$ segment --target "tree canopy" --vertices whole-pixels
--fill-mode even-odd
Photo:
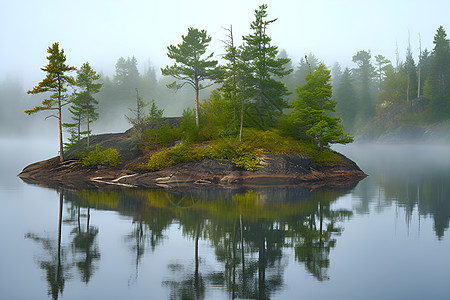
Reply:
[[[63,49],[59,50],[59,43],[55,42],[48,50],[49,56],[47,56],[48,64],[40,69],[46,73],[46,77],[31,90],[27,91],[28,94],[37,94],[50,92],[51,94],[42,101],[42,105],[37,106],[32,109],[24,111],[29,115],[41,111],[57,111],[56,115],[52,114],[47,117],[56,117],[58,121],[60,152],[60,160],[62,163],[64,159],[62,125],[62,107],[69,103],[68,87],[74,85],[75,81],[73,77],[66,73],[77,70],[75,67],[65,64],[66,58]]]
[[[168,57],[176,61],[174,65],[164,67],[161,71],[163,75],[175,77],[176,81],[167,86],[178,90],[186,84],[190,85],[195,90],[195,105],[196,123],[198,129],[199,127],[199,91],[207,86],[201,85],[201,82],[208,79],[215,79],[216,77],[215,69],[218,62],[210,59],[213,57],[213,53],[211,53],[205,57],[207,47],[211,41],[211,37],[207,35],[206,30],[198,30],[200,29],[190,27],[186,36],[182,35],[182,43],[177,45],[172,45],[168,46]]]
[[[297,95],[292,104],[293,109],[287,116],[287,122],[292,125],[293,133],[301,137],[310,139],[322,150],[330,144],[337,143],[345,144],[353,141],[353,138],[345,132],[340,118],[330,116],[330,113],[335,112],[335,108],[337,102],[331,99],[332,95],[331,77],[330,72],[321,62],[313,73],[305,75],[306,84],[295,88]]]

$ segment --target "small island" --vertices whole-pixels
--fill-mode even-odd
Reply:
[[[346,133],[341,118],[336,116],[337,101],[333,99],[330,70],[321,62],[315,62],[312,67],[305,56],[308,69],[301,83],[295,86],[295,98],[281,79],[293,72],[290,59],[279,54],[278,47],[271,44],[271,37],[266,34],[266,27],[277,20],[267,20],[267,5],[261,5],[255,12],[255,19],[251,24],[252,34],[243,37],[243,46],[235,45],[232,26],[226,30],[224,65],[219,65],[207,51],[211,38],[204,29],[190,28],[179,44],[167,46],[167,56],[175,61],[173,65],[161,69],[162,75],[175,80],[166,86],[178,91],[185,86],[194,89],[194,109],[186,108],[180,118],[166,118],[152,99],[150,110],[136,88],[136,108],[130,108],[132,115],[125,118],[133,127],[124,133],[91,135],[91,123],[99,118],[95,96],[103,86],[100,76],[87,61],[79,69],[66,64],[66,57],[58,42],[48,48],[48,64],[42,68],[47,76],[28,93],[49,95],[41,104],[24,112],[30,114],[46,111],[58,119],[59,141],[59,157],[36,163],[25,168],[18,176],[27,182],[59,187],[90,188],[126,187],[131,188],[167,188],[176,189],[217,186],[226,187],[304,185],[311,188],[345,186],[353,184],[366,176],[355,163],[330,148],[332,144],[345,144],[353,142],[353,137]],[[136,66],[136,60],[119,60],[116,69],[120,74],[114,80],[123,92],[128,81],[120,79],[125,75],[137,72],[119,72],[124,65]],[[199,100],[199,92],[208,87],[214,87],[207,99]],[[63,112],[71,114],[71,123],[63,123]],[[63,127],[71,134],[64,146]],[[68,74],[73,71],[77,71],[76,79]],[[63,106],[69,105],[68,112]]]
[[[57,157],[29,165],[18,175],[24,182],[55,188],[63,187],[77,189],[142,188],[163,188],[181,192],[187,188],[209,188],[213,187],[230,188],[301,185],[312,189],[321,188],[342,188],[352,186],[367,176],[355,163],[339,153],[330,150],[318,151],[313,144],[303,143],[295,139],[281,136],[278,131],[273,129],[269,131],[245,130],[243,135],[248,138],[247,142],[239,144],[230,139],[193,143],[188,145],[179,140],[173,140],[164,146],[156,142],[147,142],[144,147],[141,140],[136,139],[135,127],[123,133],[103,134],[90,137],[91,143],[95,145],[90,152],[83,155],[83,146],[75,146],[66,152],[66,160],[61,163]],[[158,121],[146,122],[146,132],[171,131],[179,130],[182,125],[182,118],[164,118]],[[98,161],[89,162],[89,153],[93,157],[96,152]],[[119,158],[115,163],[111,155]]]

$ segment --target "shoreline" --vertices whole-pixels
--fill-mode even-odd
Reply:
[[[340,153],[341,161],[331,166],[317,166],[312,158],[296,153],[281,154],[263,153],[258,168],[254,171],[246,171],[237,167],[231,162],[227,160],[205,159],[197,161],[183,162],[156,172],[139,172],[118,168],[100,166],[82,167],[73,160],[60,163],[56,157],[28,165],[17,176],[27,183],[54,188],[97,189],[126,188],[183,190],[187,188],[231,188],[283,186],[304,186],[312,189],[325,188],[338,188],[353,185],[367,176],[355,163]]]

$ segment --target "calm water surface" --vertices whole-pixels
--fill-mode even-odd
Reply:
[[[356,185],[337,190],[312,191],[304,188],[245,190],[193,190],[182,195],[152,190],[76,191],[51,189],[23,183],[16,175],[27,163],[53,156],[54,143],[35,141],[0,140],[0,164],[1,168],[0,197],[0,299],[322,299],[450,299],[450,244],[448,234],[450,215],[450,146],[354,146],[337,148],[359,164],[370,176]]]

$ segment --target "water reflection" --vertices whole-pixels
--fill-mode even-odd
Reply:
[[[59,294],[63,294],[66,279],[71,277],[70,271],[71,265],[68,261],[66,251],[62,247],[61,243],[62,233],[63,198],[62,192],[60,193],[58,225],[58,233],[57,237],[47,237],[32,233],[26,234],[26,238],[31,239],[40,244],[45,252],[44,257],[38,258],[38,263],[41,269],[45,272],[48,285],[48,294],[53,299],[58,299]]]
[[[95,263],[100,260],[100,252],[96,240],[99,230],[94,226],[90,226],[90,206],[85,207],[86,214],[81,213],[82,205],[86,203],[84,198],[75,197],[77,201],[74,201],[74,194],[59,191],[59,208],[57,238],[31,232],[27,233],[25,237],[31,239],[36,242],[40,243],[45,253],[42,258],[38,258],[38,263],[41,269],[46,273],[46,277],[48,284],[48,294],[53,299],[58,299],[63,294],[66,280],[73,278],[73,270],[74,266],[78,271],[81,281],[88,284],[96,269]],[[62,236],[67,234],[62,232],[63,223],[74,226],[73,230],[68,234],[70,242],[66,245],[62,245]],[[68,206],[67,211],[67,217],[63,220],[64,197]],[[81,223],[82,219],[85,219],[85,225]]]
[[[284,287],[284,274],[287,263],[284,253],[286,249],[294,249],[296,261],[305,266],[306,271],[319,280],[328,280],[329,252],[336,244],[336,236],[342,231],[338,224],[352,215],[351,211],[331,209],[331,203],[339,196],[348,193],[348,189],[336,190],[310,191],[303,188],[271,188],[258,190],[191,190],[185,193],[174,194],[159,190],[139,191],[133,190],[101,191],[60,191],[60,207],[58,239],[42,238],[39,233],[28,233],[27,237],[42,243],[44,249],[48,250],[50,259],[40,262],[40,268],[47,273],[47,280],[50,287],[49,294],[55,300],[64,290],[64,282],[69,279],[79,280],[87,284],[95,274],[96,264],[101,258],[97,237],[102,229],[90,225],[90,209],[116,210],[121,214],[132,218],[129,231],[123,238],[124,244],[134,257],[135,273],[131,274],[129,284],[138,281],[139,269],[146,252],[163,247],[162,241],[168,238],[167,233],[172,224],[177,224],[184,237],[193,241],[194,249],[192,253],[193,264],[171,263],[167,266],[170,276],[162,280],[162,285],[167,288],[171,298],[205,299],[207,287],[213,286],[225,289],[231,298],[265,299]],[[199,248],[199,241],[206,241],[214,251],[218,269],[212,270],[202,263],[202,252]],[[71,232],[61,233],[61,223],[73,226]],[[61,245],[61,234],[69,237],[70,242],[66,245]],[[63,219],[63,205],[68,207]]]
[[[396,205],[406,213],[406,223],[410,222],[415,212],[419,218],[433,217],[435,235],[441,240],[444,236],[445,231],[449,228],[450,216],[450,162],[450,146],[398,145],[360,145],[341,149],[349,156],[361,162],[361,166],[370,176],[359,184],[352,193],[358,201],[354,203],[354,209],[356,213],[369,213],[371,206],[379,212]]]

